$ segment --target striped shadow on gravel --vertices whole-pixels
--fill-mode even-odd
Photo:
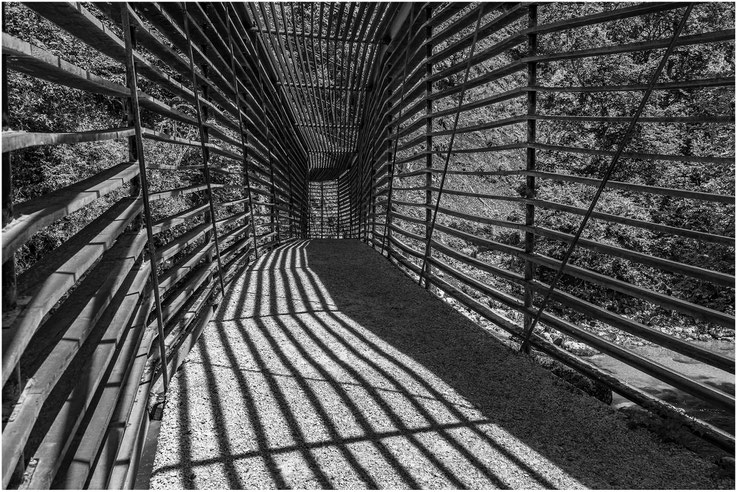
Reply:
[[[354,240],[315,240],[290,243],[259,259],[232,283],[217,313],[173,381],[167,401],[150,486],[155,489],[388,488],[648,488],[715,488],[731,486],[715,479],[716,467],[683,448],[661,442],[645,429],[628,429],[624,416],[594,399],[577,392],[524,356],[516,354],[446,304],[419,287],[366,245]]]

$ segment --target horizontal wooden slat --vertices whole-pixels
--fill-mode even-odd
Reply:
[[[88,489],[102,489],[107,488],[107,480],[114,461],[121,438],[126,428],[131,406],[137,393],[146,365],[147,357],[155,330],[153,326],[148,330],[144,330],[143,338],[138,347],[132,367],[127,375],[117,372],[109,379],[110,383],[106,388],[100,403],[96,409],[95,418],[108,421],[107,427],[100,427],[106,429],[95,461],[89,464],[83,459],[75,463],[75,467],[90,467]],[[145,318],[137,321],[141,324],[145,324]],[[107,412],[111,412],[109,418]]]
[[[80,68],[59,58],[48,51],[3,32],[2,37],[2,54],[6,56],[7,68],[21,72],[39,78],[89,92],[117,97],[125,97],[130,93],[124,85],[114,83]]]
[[[656,378],[696,396],[726,408],[734,408],[734,396],[700,383],[684,376],[658,363],[652,361],[629,350],[549,314],[543,313],[541,320],[570,335]],[[471,287],[519,311],[534,315],[534,309],[527,309],[509,297],[450,266],[431,257],[430,261],[433,266],[451,275]]]
[[[150,198],[151,201],[168,198],[175,198],[199,191],[203,191],[207,190],[207,185],[203,184],[201,185],[196,185],[151,193]],[[217,183],[211,183],[211,189],[223,188],[224,185]]]
[[[628,159],[660,160],[664,161],[687,162],[726,165],[734,163],[734,157],[684,156],[686,155],[678,155],[658,154],[634,152],[623,152],[620,157]],[[616,151],[608,151],[596,149],[592,149],[537,143],[527,146],[538,150],[562,152],[586,155],[602,156],[613,157]]]
[[[175,265],[168,269],[164,274],[159,277],[159,286],[162,293],[166,294],[174,285],[192,272],[204,258],[211,254],[214,247],[214,242],[210,241],[209,243],[205,244],[200,248],[194,250],[183,258]]]
[[[156,256],[157,262],[165,261],[192,244],[205,235],[205,232],[212,229],[211,223],[204,223],[194,227],[188,231],[169,242],[165,245],[157,249]]]
[[[583,312],[630,333],[682,354],[723,370],[734,373],[734,359],[670,336],[658,330],[625,318],[563,292],[556,291],[553,295],[554,300],[566,300],[565,304],[575,307],[579,312]],[[432,248],[457,260],[486,272],[516,283],[522,285],[526,283],[523,276],[470,257],[452,249],[438,240],[432,240]],[[600,280],[606,277],[569,264],[564,272],[571,274],[574,270],[581,274],[575,276],[588,280],[592,280],[591,274]],[[524,258],[551,268],[557,268],[560,262],[537,255],[525,255]],[[543,296],[548,286],[534,280],[531,284]],[[612,279],[607,282],[595,281],[606,287],[621,291],[617,286],[612,286],[619,281]]]
[[[577,244],[585,248],[619,257],[658,268],[671,273],[678,273],[687,275],[727,286],[734,284],[734,276],[679,262],[658,257],[588,239],[578,239]],[[537,226],[529,229],[539,236],[566,242],[572,241],[572,235]]]
[[[137,371],[140,361],[146,359],[139,355],[142,348],[148,348],[147,336],[149,332],[145,328],[145,318],[141,313],[149,312],[142,308],[129,331],[124,345],[120,351],[107,383],[96,397],[97,403],[87,425],[86,432],[82,436],[69,466],[56,481],[69,489],[82,489],[90,472],[92,463],[99,453],[100,457],[104,460],[104,451],[99,452],[106,433],[100,431],[108,426],[117,402],[121,395],[123,384],[130,378],[137,382],[141,379]]]
[[[584,93],[593,92],[618,92],[641,91],[647,90],[647,85],[641,84],[623,85],[589,86],[586,87],[578,86],[529,86],[526,90],[530,91],[549,92],[553,93],[562,92],[580,92]],[[690,80],[671,82],[658,83],[653,86],[654,90],[700,89],[714,87],[735,87],[735,77],[717,77],[715,78]]]
[[[79,281],[103,254],[111,248],[114,242],[141,209],[141,201],[132,198],[121,201],[96,220],[91,223],[56,251],[39,262],[18,279],[18,292],[22,297],[17,310],[3,313],[3,378],[6,379],[12,372],[31,338],[35,334],[44,318],[69,289]]]
[[[152,225],[152,233],[157,234],[188,222],[193,217],[205,211],[210,207],[208,203],[202,205],[196,206],[160,220],[153,224]]]
[[[36,232],[57,220],[81,208],[104,195],[127,184],[131,179],[138,175],[139,170],[138,163],[123,163],[105,170],[94,176],[43,196],[14,206],[14,219],[2,229],[2,258],[4,262]]]
[[[122,237],[84,281],[82,286],[75,291],[76,295],[68,300],[46,323],[49,330],[64,332],[63,337],[30,378],[3,432],[2,447],[3,484],[6,488],[17,461],[45,401],[51,391],[110,303],[143,249],[146,237],[143,233],[134,234],[130,233]],[[3,373],[11,372],[15,365],[12,356],[6,359],[5,352],[8,346],[18,346],[3,336]]]
[[[36,464],[30,477],[26,477],[22,488],[35,489],[49,489],[64,456],[87,410],[91,407],[97,414],[93,398],[102,384],[109,386],[110,376],[116,378],[115,370],[125,373],[131,366],[132,359],[144,330],[129,327],[134,315],[139,318],[146,316],[140,301],[150,269],[139,267],[132,269],[129,275],[132,281],[126,280],[98,324],[106,329],[94,352],[83,368],[78,379],[87,381],[87,384],[73,387],[62,407],[55,417],[54,422],[33,455]],[[86,435],[92,435],[102,439],[103,434],[95,431],[106,426],[97,426],[97,422],[88,423]],[[88,450],[89,444],[84,441],[76,448]],[[123,344],[122,350],[117,349]],[[100,392],[105,393],[106,387]]]
[[[704,232],[690,230],[647,221],[600,212],[592,212],[591,217],[611,222],[618,223],[679,236],[727,245],[734,245],[735,238]],[[438,212],[444,215],[448,215],[476,222],[521,230],[525,230],[525,225],[518,223],[494,219],[461,212],[443,207],[439,207]],[[579,207],[575,207],[554,202],[532,199],[534,200],[523,200],[523,203],[532,205],[551,210],[559,210],[583,216],[588,210]],[[730,286],[732,282],[728,277],[723,277],[716,281]],[[524,171],[519,172],[513,171],[506,174],[528,174]]]
[[[78,67],[43,49],[4,33],[2,37],[3,49],[3,55],[7,55],[8,68],[45,80],[61,85],[97,94],[115,97],[128,97],[130,93],[126,86],[110,81]],[[192,124],[196,124],[196,119],[179,112],[163,102],[139,90],[139,100],[142,107],[181,122]]]
[[[45,133],[14,131],[3,132],[2,137],[2,152],[13,151],[36,146],[47,145],[69,144],[85,142],[93,142],[127,138],[135,134],[134,128],[115,128],[107,130],[94,130],[78,132],[56,133]]]

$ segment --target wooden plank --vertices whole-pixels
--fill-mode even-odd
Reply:
[[[735,120],[734,115],[701,115],[697,116],[671,116],[641,117],[637,119],[638,123],[672,123],[695,124],[714,124],[725,125],[734,124]],[[534,120],[548,121],[581,122],[628,123],[632,117],[624,116],[619,117],[613,116],[602,116],[580,115],[575,116],[561,115],[549,115],[535,114],[527,117]]]
[[[733,357],[729,357],[668,335],[655,328],[644,325],[602,308],[563,291],[555,291],[551,298],[565,306],[571,307],[578,312],[589,316],[629,333],[668,349],[722,370],[734,374],[735,370],[735,362]],[[537,281],[533,281],[530,286],[543,295],[550,285]]]
[[[696,239],[700,241],[712,242],[731,246],[736,242],[734,237],[726,236],[676,227],[658,223],[610,214],[602,212],[592,212],[591,217],[597,219],[623,224],[669,234]],[[581,208],[543,200],[535,200],[535,203],[540,207],[553,210],[559,210],[580,215],[586,214],[586,210]]]
[[[213,290],[208,290],[204,295],[200,295],[195,303],[183,313],[178,323],[178,336],[174,339],[167,342],[167,356],[168,374],[172,375],[177,371],[185,359],[214,314],[212,306],[206,301],[211,297]],[[153,394],[160,394],[163,390],[163,381],[160,376],[154,384],[152,390]]]
[[[653,303],[667,309],[677,311],[697,319],[719,324],[728,328],[734,329],[735,321],[733,316],[674,297],[643,288],[582,268],[567,264],[564,273],[630,296]],[[529,255],[530,261],[554,269],[560,268],[560,261],[539,255]]]
[[[148,422],[147,406],[149,399],[149,390],[151,383],[151,374],[145,368],[139,384],[132,388],[134,396],[125,398],[129,403],[127,408],[121,409],[122,413],[127,410],[125,420],[122,421],[123,428],[119,434],[116,432],[117,453],[108,472],[108,481],[107,488],[113,490],[120,490],[133,487],[126,487],[126,478],[129,468],[136,470],[138,465],[139,449],[143,445],[138,443],[145,438]]]
[[[144,322],[146,309],[139,309],[139,315],[130,329],[124,344],[118,355],[108,379],[97,395],[93,413],[89,419],[86,430],[77,446],[68,468],[58,475],[56,483],[67,489],[82,489],[91,472],[91,467],[102,446],[105,433],[121,391],[124,381],[135,372],[139,347],[146,346]]]
[[[3,486],[7,488],[7,483],[43,406],[49,394],[93,329],[109,304],[143,249],[145,242],[145,234],[125,234],[85,279],[83,283],[65,303],[43,326],[51,331],[63,331],[64,335],[52,351],[43,361],[26,385],[20,398],[3,432],[2,449]],[[3,349],[11,344],[11,340],[3,340]],[[5,356],[3,362],[4,367],[6,363]],[[9,356],[8,363],[13,360]]]
[[[25,5],[84,42],[97,51],[124,65],[127,56],[125,42],[116,35],[99,20],[90,13],[81,3],[63,2],[35,2]],[[176,94],[186,99],[191,98],[192,93],[173,78],[157,69],[138,53],[134,53],[137,72],[152,81],[159,84]]]
[[[164,11],[162,5],[153,3],[135,4],[141,14],[150,24],[145,23],[131,10],[131,19],[135,22],[138,29],[142,29],[144,33],[142,40],[143,46],[155,53],[160,53],[165,56],[167,63],[183,77],[187,78],[191,76],[189,64],[185,57],[178,55],[149,31],[148,25],[155,27],[176,48],[183,53],[187,52],[188,48],[185,34],[178,24],[173,18]],[[216,76],[211,79],[198,70],[196,74],[202,85],[207,85],[213,96],[222,107],[234,114],[234,105],[227,95],[232,93],[232,89],[228,84],[226,79],[206,54],[201,51],[198,46],[194,45],[193,50],[201,65],[206,66],[209,76]]]
[[[617,247],[586,239],[579,239],[578,244],[583,247],[660,268],[671,273],[679,273],[725,285],[733,285],[729,283],[732,276],[677,262]],[[734,318],[729,315],[668,296],[653,293],[648,296],[659,296],[663,298],[657,303],[666,302],[670,309],[686,310],[689,315],[715,322],[729,328],[734,326]],[[457,230],[448,226],[436,225],[437,229],[480,246],[523,258],[534,258],[534,256],[529,256],[520,249]],[[520,230],[531,230],[539,237],[546,237],[567,242],[571,241],[573,236],[548,229],[539,227],[519,226]]]
[[[196,249],[181,259],[178,263],[167,270],[160,278],[160,288],[163,294],[167,294],[172,287],[198,267],[199,263],[208,256],[214,246],[214,242],[210,241],[201,248]]]
[[[529,90],[554,93],[575,92],[589,93],[590,92],[619,92],[642,91],[647,90],[647,85],[641,84],[629,84],[627,85],[589,86],[585,87],[579,86],[532,86],[527,89]],[[682,81],[658,83],[654,85],[654,90],[659,90],[700,89],[714,87],[735,87],[735,77],[715,77],[717,78],[688,80]]]
[[[111,248],[118,237],[139,212],[141,207],[140,201],[134,198],[123,199],[69,240],[57,250],[40,261],[20,277],[18,290],[23,299],[19,311],[3,317],[3,385],[10,375],[42,321],[52,308],[66,293],[70,288],[78,282],[103,254]]]
[[[588,239],[579,239],[577,244],[585,248],[608,254],[655,267],[670,273],[678,273],[727,286],[734,285],[734,276],[683,263],[654,256]],[[534,227],[533,231],[537,236],[550,238],[568,243],[572,240],[573,235],[568,234],[541,227]]]
[[[248,212],[240,212],[230,216],[219,219],[215,222],[217,226],[224,226],[228,225],[245,218],[251,214]]]
[[[33,455],[35,463],[31,476],[26,478],[21,488],[32,489],[49,489],[62,461],[88,409],[96,411],[93,399],[103,381],[108,386],[110,373],[114,370],[113,366],[126,370],[130,368],[130,362],[135,353],[143,330],[129,330],[129,325],[135,313],[139,317],[147,315],[140,308],[140,298],[146,283],[148,272],[138,267],[133,268],[98,324],[98,330],[105,330],[94,351],[82,370],[76,374],[77,380],[85,383],[74,386]],[[98,434],[102,440],[106,426],[97,426],[93,423],[88,425],[85,434]],[[71,461],[71,469],[78,465],[78,461]],[[84,483],[86,475],[77,476]],[[122,350],[118,350],[122,343],[126,346]],[[84,448],[86,444],[82,443],[80,447]]]
[[[156,259],[157,263],[164,262],[187,247],[193,244],[202,237],[203,237],[206,231],[211,227],[209,223],[205,223],[194,227],[188,231],[169,242],[165,245],[158,248],[156,254]]]
[[[132,128],[115,128],[106,130],[94,130],[78,132],[56,133],[22,132],[24,131],[4,131],[2,134],[2,146],[3,152],[13,151],[36,146],[48,145],[69,144],[85,142],[93,142],[122,139],[132,136],[136,131]]]
[[[237,238],[241,233],[246,233],[249,226],[256,224],[252,221],[247,221],[242,225],[233,229],[222,235],[223,242],[229,241]],[[250,234],[244,234],[244,238],[246,236],[251,237],[255,237],[255,231]],[[250,211],[249,214],[250,217]]]
[[[635,152],[623,152],[620,157],[624,158],[683,162],[704,163],[709,164],[728,165],[734,162],[735,158],[731,157],[690,156],[678,155],[658,154]],[[536,143],[531,145],[534,149],[578,154],[610,157],[614,156],[615,151],[608,151],[596,149],[589,149],[583,148]],[[731,203],[735,203],[733,197]]]
[[[163,312],[167,323],[178,318],[178,314],[183,307],[189,305],[195,294],[202,286],[206,284],[216,269],[217,263],[206,263],[196,266],[186,277],[186,281],[179,285],[174,291],[169,293],[163,308]],[[158,352],[154,357],[159,358]]]
[[[207,189],[207,185],[203,184],[201,185],[196,185],[151,193],[150,198],[151,201],[168,198],[178,198],[194,192],[203,191]],[[221,184],[212,183],[211,188],[222,188],[225,186]]]
[[[128,97],[129,91],[126,86],[112,82],[67,62],[50,52],[7,34],[3,33],[2,38],[3,48],[3,55],[7,55],[8,68],[50,82],[96,94],[114,97]],[[142,107],[181,122],[195,124],[196,120],[189,116],[176,110],[159,100],[139,90],[139,99]]]
[[[9,69],[24,73],[41,79],[93,93],[116,97],[125,97],[128,91],[124,85],[114,83],[65,61],[50,52],[3,32],[2,37],[2,53]]]
[[[670,37],[661,39],[651,40],[632,43],[613,45],[558,53],[554,53],[524,58],[525,62],[549,62],[601,56],[667,48],[671,41]],[[687,36],[680,36],[676,41],[675,46],[688,46],[700,44],[723,42],[730,42],[734,43],[735,37],[735,29],[726,29],[718,31],[701,33]]]
[[[205,211],[206,208],[208,208],[208,204],[196,206],[185,210],[178,213],[162,219],[152,224],[152,230],[154,234],[158,234],[162,232],[167,231],[177,226],[187,223],[194,217]]]
[[[128,12],[131,24],[135,26],[137,43],[154,54],[158,59],[166,64],[183,77],[190,77],[188,62],[171,48],[157,38],[149,29],[148,25],[129,7]],[[201,72],[197,71],[197,77],[200,83],[209,86],[214,97],[221,106],[232,113],[235,111],[232,101],[221,92],[222,86],[216,87],[210,79],[204,76]],[[120,26],[120,4],[111,3],[95,5]],[[212,103],[207,102],[208,107],[216,119],[227,127],[232,128],[232,122],[224,112]],[[220,75],[212,71],[207,75]],[[220,84],[224,80],[221,75]],[[193,102],[192,98],[187,102]]]
[[[680,228],[652,222],[600,212],[592,212],[592,218],[618,223],[679,236],[727,245],[733,245],[735,241],[734,237],[725,236]],[[497,220],[440,207],[438,211],[446,215],[452,216],[475,222],[520,230],[524,229],[523,224],[507,221]],[[559,210],[579,215],[585,214],[587,210],[580,208],[543,200],[525,200],[524,203],[532,202],[536,206],[551,210]],[[524,171],[504,171],[507,175],[514,174],[524,174]],[[730,282],[725,277],[724,282]]]
[[[734,204],[735,200],[734,196],[687,190],[635,184],[620,181],[608,180],[605,188],[618,189],[675,197],[712,202],[730,204]],[[524,174],[552,180],[557,180],[583,184],[591,186],[599,186],[601,181],[598,179],[566,174],[537,171],[531,171]]]
[[[137,395],[141,381],[146,378],[144,373],[148,355],[156,330],[154,323],[144,330],[144,335],[136,353],[132,368],[127,376],[116,372],[117,379],[111,378],[106,394],[109,398],[101,398],[101,404],[113,409],[102,444],[95,461],[93,462],[86,488],[91,489],[106,489],[110,473],[112,470],[117,453],[127,426],[131,408]],[[153,298],[149,298],[147,306],[149,312],[153,306]],[[145,318],[138,322],[145,325]],[[97,409],[103,410],[99,405]]]
[[[256,237],[254,236],[244,235],[244,237],[227,247],[223,251],[223,257],[227,263],[231,257],[238,258],[236,257],[242,256],[247,257],[250,253],[255,251],[254,246],[257,242],[253,239],[252,244],[248,244],[249,240]],[[239,250],[245,246],[245,250],[241,251]]]
[[[2,229],[2,256],[3,262],[30,238],[33,234],[57,220],[78,210],[104,195],[127,184],[131,179],[138,175],[138,163],[122,163],[99,173],[89,178],[32,200],[14,206],[14,219]]]

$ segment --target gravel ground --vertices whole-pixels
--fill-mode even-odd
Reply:
[[[392,488],[523,488],[527,489],[630,488],[734,488],[734,481],[717,478],[717,467],[683,448],[662,442],[645,429],[630,429],[624,416],[593,398],[576,392],[526,357],[511,351],[441,301],[420,288],[369,247],[357,241],[316,240],[289,244],[263,257],[234,281],[223,304],[171,384],[150,484],[153,489]]]

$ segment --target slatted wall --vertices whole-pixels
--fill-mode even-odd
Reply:
[[[679,3],[613,4],[451,4],[416,4],[389,47],[368,100],[364,125],[359,136],[357,165],[347,172],[352,236],[364,239],[420,283],[480,319],[507,330],[517,342],[524,340],[571,243],[576,243],[571,262],[550,298],[530,339],[532,346],[602,382],[629,399],[680,422],[729,450],[735,447],[732,433],[681,415],[682,411],[608,374],[553,343],[552,332],[572,338],[702,400],[705,406],[734,412],[734,394],[727,388],[716,388],[664,366],[624,346],[622,341],[653,344],[672,350],[672,355],[700,362],[734,375],[734,356],[659,329],[659,318],[638,319],[636,313],[621,311],[613,300],[625,297],[654,312],[683,315],[688,325],[734,331],[734,84],[734,9],[723,4],[688,5]],[[575,235],[612,161],[617,164],[579,240]],[[690,220],[686,210],[699,210],[725,219],[711,223]],[[701,143],[682,149],[669,144],[669,135],[686,136]],[[646,253],[641,238],[678,247]],[[621,242],[599,241],[602,230],[620,230]],[[631,279],[617,275],[617,265],[628,265],[641,273]],[[658,212],[676,204],[684,211],[658,220]],[[651,273],[668,279],[657,286],[649,281]],[[607,147],[594,145],[605,132]],[[666,100],[679,110],[661,110]],[[662,177],[679,186],[662,186]],[[687,13],[681,33],[675,33]]]
[[[262,61],[262,47],[252,34],[243,4],[109,4],[31,3],[5,12],[3,39],[3,366],[3,402],[2,473],[4,487],[131,488],[151,412],[155,412],[170,379],[204,328],[235,274],[272,247],[307,234],[306,155],[283,101],[278,98],[272,69]],[[15,125],[20,108],[28,112],[27,98],[42,98],[54,93],[89,105],[96,118],[94,124],[71,120],[64,114],[47,114],[57,131],[29,132]],[[59,183],[56,188],[39,190],[29,185],[13,189],[12,173],[28,179],[26,167],[41,156],[66,155],[70,158],[78,151],[87,158],[71,167],[81,181],[64,183],[60,170],[51,168],[45,182]],[[68,239],[30,264],[15,265],[15,254],[22,251],[27,259],[48,230],[71,222],[83,225],[67,233]],[[34,25],[58,34],[58,40],[40,42],[30,34]],[[105,54],[106,65],[90,66],[85,52]],[[167,365],[160,364],[160,347],[165,348]],[[6,23],[19,32],[4,32]],[[101,162],[121,162],[106,167]]]
[[[340,233],[338,184],[337,180],[331,180],[329,181],[310,181],[309,187],[310,221],[308,237],[318,239],[337,239],[341,237]]]

